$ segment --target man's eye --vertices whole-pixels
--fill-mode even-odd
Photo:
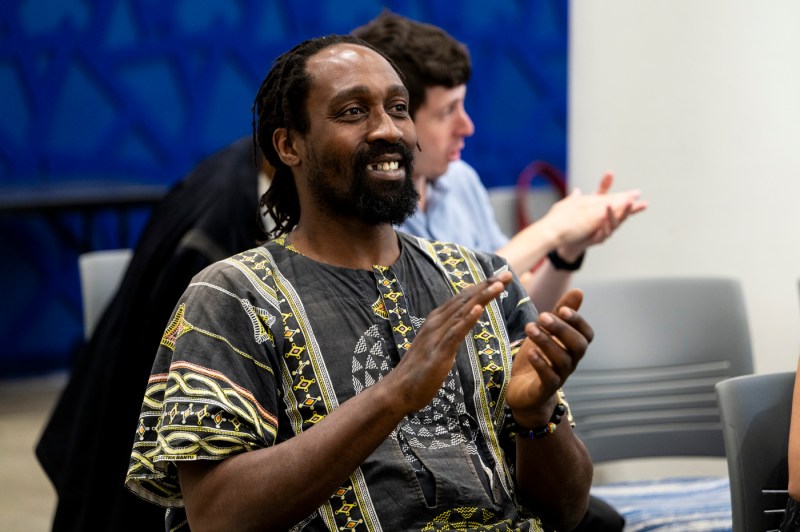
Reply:
[[[393,104],[392,108],[395,112],[403,114],[407,114],[408,112],[408,108],[407,104],[403,103]]]
[[[358,115],[363,114],[363,110],[357,107],[352,107],[347,109],[342,112],[342,116],[354,116]]]

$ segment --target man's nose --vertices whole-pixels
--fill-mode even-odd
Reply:
[[[471,119],[466,110],[462,108],[459,112],[458,121],[458,126],[457,130],[459,135],[465,137],[469,137],[473,135],[475,130],[474,124]]]
[[[385,140],[392,143],[396,143],[403,139],[404,135],[403,131],[389,114],[385,112],[381,112],[373,115],[368,136],[368,141],[381,140]]]

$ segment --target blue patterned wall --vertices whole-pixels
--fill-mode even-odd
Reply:
[[[374,17],[384,7],[413,18],[439,25],[470,46],[475,68],[466,105],[478,128],[463,154],[476,167],[488,187],[513,184],[519,171],[531,160],[544,159],[564,169],[566,158],[567,2],[563,0],[496,1],[240,0],[3,0],[0,15],[0,189],[11,185],[62,184],[88,180],[106,180],[148,184],[169,184],[179,179],[201,158],[249,131],[251,101],[273,58],[304,38],[329,33],[344,33]],[[80,250],[132,246],[147,214],[136,210],[124,218],[130,233],[120,236],[118,217],[105,213],[90,218],[68,213],[51,216],[32,214],[0,214],[0,292],[3,296],[0,324],[0,376],[42,371],[66,366],[83,338],[76,255]]]

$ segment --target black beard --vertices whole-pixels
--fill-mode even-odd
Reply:
[[[307,177],[310,191],[320,204],[335,216],[354,217],[371,225],[391,224],[398,225],[415,212],[420,197],[413,183],[413,154],[408,146],[401,142],[394,145],[384,141],[378,141],[355,153],[352,162],[351,171],[352,179],[348,190],[343,190],[335,185],[335,179],[340,180],[346,169],[331,177],[331,169],[336,169],[338,165],[329,157],[324,157],[318,162],[315,157],[309,161]],[[378,157],[388,153],[401,155],[400,165],[405,169],[405,178],[400,181],[384,181],[370,180],[367,176],[367,165]]]

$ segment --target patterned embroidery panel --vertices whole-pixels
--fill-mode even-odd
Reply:
[[[489,391],[488,406],[494,409],[493,417],[499,420],[500,408],[505,391],[504,382],[506,374],[510,374],[511,362],[511,354],[508,347],[509,341],[503,321],[503,314],[496,302],[489,305],[473,331],[472,340],[479,361],[480,371],[485,387]],[[480,269],[468,250],[452,244],[431,241],[429,249],[437,256],[456,292],[476,283],[484,281],[486,277]],[[500,296],[502,300],[509,295],[505,292]]]
[[[497,517],[494,511],[490,509],[473,507],[457,507],[442,513],[422,528],[420,532],[430,532],[447,530],[478,531],[505,531],[510,532],[522,530],[510,520],[497,521]],[[536,517],[528,523],[531,527],[529,532],[543,532],[542,522]]]
[[[448,374],[436,395],[426,407],[409,415],[399,425],[393,436],[397,438],[405,458],[417,473],[426,473],[426,468],[414,452],[412,448],[429,449],[439,449],[461,444],[466,445],[470,453],[476,455],[474,436],[476,428],[466,413],[463,390],[458,373],[458,369],[455,365]],[[373,269],[385,312],[377,315],[385,315],[393,333],[394,343],[401,358],[407,351],[415,335],[415,331],[425,320],[411,315],[400,282],[390,267],[374,266]],[[388,368],[389,364],[382,365]]]
[[[311,428],[322,419],[339,404],[335,389],[327,372],[320,346],[300,296],[293,285],[277,268],[271,255],[263,247],[255,251],[267,260],[260,280],[274,289],[283,327],[281,356],[283,388],[290,391],[285,397],[287,417],[291,420],[293,434],[298,434]],[[325,521],[327,527],[344,530],[374,530],[376,521],[370,502],[366,497],[367,487],[363,478],[357,470],[316,513],[317,517]],[[275,241],[292,253],[298,253],[282,237]],[[259,264],[252,257],[249,262]],[[309,516],[310,522],[314,522],[314,516]]]
[[[470,353],[469,359],[474,373],[485,386],[475,386],[475,404],[482,409],[483,416],[479,419],[483,430],[488,436],[496,456],[500,456],[500,447],[495,435],[504,417],[505,399],[505,376],[510,374],[512,359],[504,314],[497,299],[487,306],[472,333],[471,341],[465,342]],[[478,282],[485,280],[486,276],[479,267],[475,258],[471,251],[453,244],[420,240],[430,253],[436,257],[450,280],[454,293]],[[509,296],[506,291],[499,297],[500,302]]]
[[[274,408],[265,407],[262,387],[275,389],[272,368],[265,362],[259,345],[264,339],[264,329],[260,321],[251,319],[254,315],[267,316],[267,311],[242,304],[241,298],[212,283],[198,282],[186,290],[189,295],[178,307],[163,336],[155,367],[164,369],[152,375],[146,393],[134,442],[128,482],[132,489],[145,498],[168,505],[181,505],[176,469],[171,461],[203,458],[219,460],[235,454],[263,447],[275,441],[278,423]],[[210,307],[225,308],[238,317],[239,329],[223,333],[217,329],[217,323],[199,310],[198,300],[208,303]],[[192,361],[181,359],[187,352],[192,356]]]

